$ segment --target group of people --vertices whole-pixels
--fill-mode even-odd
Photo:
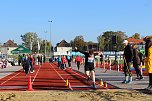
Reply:
[[[71,65],[72,57],[68,55],[66,56],[64,55],[60,56],[60,54],[57,59],[58,63],[58,67],[64,70],[65,70],[67,66],[66,63],[68,63],[68,68],[72,68]]]
[[[29,73],[33,73],[34,71],[33,64],[34,66],[35,62],[33,55],[25,54],[27,55],[24,54],[22,55],[20,55],[20,60],[18,61],[20,61],[23,68],[23,70],[27,76]]]
[[[127,40],[125,40],[123,41],[124,47],[124,58],[123,56],[124,60],[124,68],[123,68],[125,76],[125,80],[121,83],[127,83],[125,84],[132,82],[132,77],[131,68],[131,64],[133,64],[133,66],[135,69],[137,76],[136,80],[140,80],[144,78],[143,77],[140,70],[140,65],[141,61],[139,56],[139,52],[137,48],[137,46],[138,45],[134,44],[131,46]]]
[[[123,83],[127,84],[132,82],[133,78],[132,80],[131,64],[133,64],[134,69],[135,67],[136,74],[137,76],[135,80],[140,80],[144,79],[142,74],[140,70],[140,67],[142,64],[145,64],[146,71],[148,72],[149,76],[149,84],[147,88],[146,89],[152,90],[152,37],[150,38],[145,38],[144,40],[146,44],[145,45],[145,58],[143,59],[140,57],[142,57],[140,52],[139,52],[138,48],[136,44],[130,45],[128,41],[126,40],[123,41],[124,47],[124,53],[123,57],[124,63],[123,69],[125,77],[124,81],[121,83]],[[86,74],[88,78],[88,80],[92,79],[93,84],[93,88],[96,88],[95,81],[95,67],[94,63],[95,61],[95,57],[92,50],[88,51],[90,52],[86,52],[79,50],[76,46],[75,50],[80,52],[85,55],[85,63],[84,67]],[[78,71],[79,69],[79,61],[78,63]],[[144,63],[143,62],[144,59]]]
[[[23,55],[19,55],[18,60],[19,58],[18,62],[19,66],[21,64],[23,68],[23,70],[27,76],[29,73],[33,73],[34,71],[34,67],[33,67],[35,64],[40,65],[44,62],[45,62],[45,56],[39,55],[35,58],[36,57],[32,54],[21,54]]]
[[[137,48],[137,45],[134,44],[131,46],[126,39],[125,41],[124,39],[123,43],[125,47],[124,48],[124,68],[123,68],[125,76],[125,80],[121,83],[127,83],[125,84],[132,82],[132,74],[130,69],[131,67],[132,62],[133,64],[133,66],[135,69],[137,76],[136,80],[140,80],[144,78],[143,77],[139,68],[142,62],[142,64],[146,64],[145,65],[145,68],[149,75],[149,84],[147,88],[145,89],[152,90],[152,37],[146,37],[145,39],[144,37],[145,45],[145,57],[144,59],[140,58],[142,57]],[[144,63],[143,62],[144,60]]]

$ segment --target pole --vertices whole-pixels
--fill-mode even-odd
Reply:
[[[46,55],[46,37],[45,39],[45,57]],[[44,32],[47,33],[47,31]]]
[[[50,56],[52,56],[52,50],[51,49],[52,49],[51,36],[51,25],[52,21],[47,21],[50,23]]]

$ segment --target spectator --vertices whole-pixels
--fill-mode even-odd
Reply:
[[[124,50],[124,67],[123,68],[125,76],[125,80],[121,83],[130,83],[132,80],[132,75],[131,70],[130,70],[133,56],[133,53],[131,45],[129,44],[127,40],[124,40],[123,43],[125,47]]]
[[[140,80],[144,78],[143,77],[139,68],[140,64],[139,52],[137,48],[137,45],[134,44],[132,47],[133,49],[133,66],[135,69],[137,76],[136,80]]]
[[[78,54],[76,57],[76,61],[78,70],[78,72],[80,68],[81,58]]]
[[[145,88],[152,91],[152,38],[145,38],[146,45],[145,46],[145,58],[146,56],[145,61],[145,66],[147,73],[148,71],[149,77],[149,84],[147,88]]]
[[[71,68],[71,63],[72,59],[68,54],[67,59],[69,68]]]

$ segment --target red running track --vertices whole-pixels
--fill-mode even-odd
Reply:
[[[39,66],[34,66],[35,70],[35,72],[31,74],[28,74],[28,76],[25,76],[25,72],[24,74],[23,70],[20,70],[16,72],[15,72],[12,74],[5,77],[0,80],[0,91],[25,91],[27,90],[28,80],[29,76],[31,76],[31,80],[32,86],[35,91],[44,90],[92,90],[92,83],[90,80],[88,83],[86,75],[79,72],[71,69],[69,68],[65,70],[63,70],[57,67],[57,65],[52,63],[45,63]],[[108,83],[107,88],[105,88],[102,86],[100,86],[100,81],[96,81],[97,89],[113,89],[117,88],[109,84]],[[67,79],[70,84],[71,87],[67,87],[66,85]]]

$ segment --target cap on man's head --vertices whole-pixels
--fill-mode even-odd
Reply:
[[[124,40],[123,42],[124,44],[129,42],[127,41],[129,40]]]

